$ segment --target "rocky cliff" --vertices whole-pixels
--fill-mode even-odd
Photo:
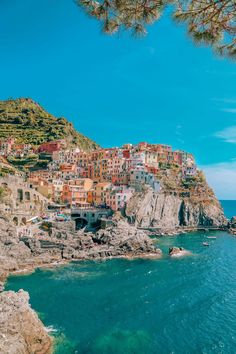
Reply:
[[[46,232],[44,236],[40,238],[25,237],[20,239],[16,236],[15,229],[5,217],[0,219],[0,292],[4,287],[4,282],[9,274],[33,271],[37,267],[41,267],[59,263],[70,260],[93,259],[112,257],[132,257],[153,256],[158,258],[161,254],[160,250],[155,247],[152,241],[145,232],[129,224],[124,220],[114,220],[114,225],[104,230],[102,229],[94,233],[84,233],[82,229],[80,232],[75,231],[73,222],[58,223],[54,222],[49,236]]]
[[[182,197],[176,193],[169,193],[165,191],[158,193],[153,192],[150,188],[146,188],[141,192],[134,195],[129,202],[126,209],[126,216],[137,226],[147,228],[151,227],[154,228],[173,229],[186,226],[191,227],[211,227],[219,227],[227,224],[221,205],[215,197],[206,193],[199,196],[189,197]]]
[[[0,354],[48,354],[52,346],[52,342],[41,322],[38,317],[31,309],[29,305],[29,297],[27,293],[23,291],[17,293],[13,292],[4,292],[4,283],[8,275],[13,273],[18,274],[32,272],[36,267],[55,266],[65,261],[87,259],[102,259],[110,257],[152,257],[159,258],[161,255],[161,251],[155,247],[152,241],[145,232],[130,225],[124,220],[114,220],[114,226],[104,230],[100,230],[94,234],[93,233],[75,232],[73,222],[63,223],[53,223],[50,237],[46,232],[44,237],[35,239],[35,238],[26,237],[22,239],[18,238],[14,227],[5,216],[1,216],[0,219]]]
[[[30,308],[29,301],[29,294],[21,289],[19,292],[7,291],[9,292],[0,293],[0,353],[3,354],[50,354],[52,346],[52,341],[42,323],[35,312]]]
[[[202,171],[197,169],[195,174],[191,176],[185,176],[179,168],[160,169],[157,177],[161,186],[160,192],[155,192],[149,187],[144,187],[139,193],[135,193],[128,203],[126,209],[126,214],[130,221],[139,227],[150,228],[159,228],[165,230],[169,229],[173,230],[180,227],[219,227],[228,225],[222,208],[213,191],[208,184]]]
[[[33,271],[36,267],[40,267],[54,263],[59,263],[74,259],[91,259],[122,256],[129,257],[145,256],[152,254],[157,257],[160,256],[160,252],[155,247],[146,233],[129,224],[120,214],[113,219],[112,226],[105,229],[98,230],[96,233],[86,233],[82,230],[77,232],[75,229],[75,222],[58,222],[42,223],[40,230],[34,229],[43,236],[37,237],[18,237],[15,222],[24,227],[27,216],[31,216],[32,212],[41,211],[42,204],[32,197],[38,193],[28,188],[20,177],[8,177],[1,180],[2,184],[0,191],[0,291],[3,290],[5,280],[8,274]],[[24,197],[27,190],[30,201],[25,199],[15,205],[18,189],[22,189],[22,194]]]

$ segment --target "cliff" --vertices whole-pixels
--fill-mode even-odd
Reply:
[[[28,98],[20,98],[20,99],[0,101],[0,137],[3,138],[14,137],[18,143],[28,143],[36,146],[48,141],[52,141],[61,139],[65,139],[70,146],[77,146],[84,150],[89,150],[96,149],[98,145],[97,144],[74,129],[73,125],[64,118],[57,118],[42,108],[39,104]]]
[[[155,247],[152,241],[143,230],[138,230],[133,226],[129,225],[125,220],[114,220],[114,226],[104,230],[99,230],[94,234],[75,231],[73,222],[61,223],[53,223],[52,233],[49,237],[46,232],[44,237],[36,239],[24,237],[21,241],[17,236],[15,228],[5,216],[0,214],[0,354],[32,354],[30,353],[46,354],[50,353],[52,348],[52,341],[35,312],[30,308],[29,301],[29,295],[22,290],[17,293],[12,291],[4,292],[4,283],[8,275],[13,273],[18,274],[32,272],[36,267],[51,266],[55,266],[63,262],[78,259],[104,259],[110,257],[153,257],[157,258],[161,257],[161,251]]]
[[[35,268],[53,265],[70,260],[95,259],[102,259],[112,257],[154,257],[159,258],[162,252],[156,248],[152,240],[148,237],[147,233],[129,224],[124,220],[114,221],[113,226],[106,229],[99,230],[95,233],[84,233],[84,231],[75,231],[73,222],[63,222],[65,223],[56,222],[52,223],[52,229],[49,236],[45,231],[43,238],[37,238],[26,237],[19,239],[13,226],[6,218],[0,217],[0,291],[4,289],[4,283],[8,275],[14,273],[16,274],[32,272]]]
[[[31,308],[29,304],[29,294],[21,290],[16,293],[11,291],[5,292],[0,294],[0,354],[27,354],[31,353],[44,354],[50,354],[52,347],[52,341],[42,323],[35,312]]]
[[[156,193],[150,188],[144,188],[140,193],[135,193],[128,203],[126,209],[126,215],[137,227],[151,228],[174,229],[178,227],[215,227],[226,226],[227,222],[222,207],[204,178],[202,172],[198,172],[194,182],[192,177],[191,185],[182,181],[173,180],[171,176],[162,180],[162,187],[161,192]]]

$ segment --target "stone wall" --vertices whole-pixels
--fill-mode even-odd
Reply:
[[[25,224],[27,219],[28,219],[40,212],[44,211],[46,207],[47,208],[49,200],[34,189],[29,186],[21,177],[11,176],[6,177],[0,177],[0,186],[4,187],[7,191],[7,196],[4,203],[0,206],[1,212],[11,217],[11,219],[14,223],[17,226],[21,224]]]

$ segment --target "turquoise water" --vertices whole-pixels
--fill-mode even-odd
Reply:
[[[225,213],[226,217],[230,219],[231,217],[236,216],[236,200],[222,200],[220,201]]]
[[[166,255],[160,260],[111,260],[104,262],[80,262],[52,270],[38,270],[33,274],[28,276],[10,277],[6,288],[17,290],[21,288],[29,291],[32,307],[37,310],[44,323],[56,330],[57,354],[156,354],[227,353],[236,353],[236,238],[224,232],[216,232],[202,233],[198,232],[175,237],[160,238],[159,244]],[[171,245],[181,246],[193,252],[192,256],[176,259],[169,258],[167,252]],[[211,247],[203,247],[202,242],[207,240]],[[207,239],[208,236],[216,236],[216,239]]]

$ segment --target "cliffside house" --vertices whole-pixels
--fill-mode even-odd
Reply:
[[[0,142],[0,155],[6,157],[10,154],[12,150],[12,146],[14,145],[15,139],[13,138],[8,138],[6,139],[1,139]]]
[[[90,179],[85,178],[87,179],[81,179],[71,180],[69,181],[63,185],[62,194],[62,201],[66,203],[69,203],[71,207],[76,207],[80,205],[88,203],[88,191],[92,189],[93,185],[93,181]]]
[[[112,187],[112,184],[109,182],[103,182],[95,184],[94,188],[94,192],[93,197],[94,203],[96,203],[98,205],[104,204],[105,202],[105,192]]]
[[[39,153],[44,152],[44,153],[53,154],[53,152],[60,151],[61,149],[66,147],[66,143],[65,140],[56,140],[58,141],[54,141],[46,142],[44,143],[39,146],[38,151]]]

